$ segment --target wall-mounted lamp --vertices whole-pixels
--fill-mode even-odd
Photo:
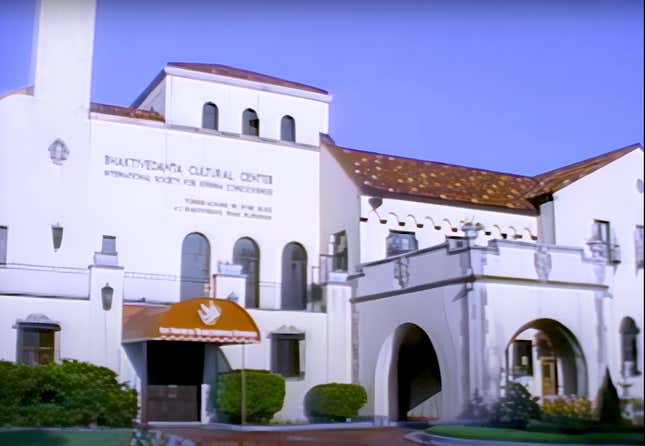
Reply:
[[[60,247],[62,242],[63,232],[63,227],[58,223],[55,224],[51,226],[52,230],[52,237],[54,250],[57,251]]]
[[[101,294],[103,310],[108,311],[111,309],[114,291],[112,287],[109,286],[109,283],[106,283],[104,287],[101,290]]]

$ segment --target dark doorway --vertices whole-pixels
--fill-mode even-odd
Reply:
[[[404,421],[408,419],[408,412],[434,395],[441,391],[441,377],[438,359],[432,343],[426,333],[418,326],[411,324],[405,324],[398,328],[395,337],[400,340],[398,354],[396,359],[398,400],[397,419]]]
[[[167,341],[147,341],[147,368],[148,380],[146,404],[148,421],[200,421],[200,414],[201,385],[203,380],[204,362],[204,344],[195,342]]]

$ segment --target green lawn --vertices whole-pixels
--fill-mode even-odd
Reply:
[[[5,446],[111,446],[128,446],[132,434],[132,430],[118,430],[78,431],[68,431],[64,430],[58,431],[24,430],[12,430],[0,431],[0,445]]]
[[[578,443],[601,444],[611,443],[616,444],[643,444],[643,435],[638,433],[588,433],[573,435],[569,434],[538,432],[510,429],[468,426],[452,425],[445,425],[443,426],[433,426],[427,430],[428,433],[445,436],[469,439],[504,441],[529,442],[554,443]]]

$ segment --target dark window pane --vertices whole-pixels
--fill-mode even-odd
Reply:
[[[207,103],[203,105],[202,120],[202,128],[217,130],[218,128],[218,109],[216,105],[212,103]]]
[[[248,109],[243,112],[242,121],[242,133],[246,135],[259,136],[259,130],[260,124],[259,119],[256,112],[252,109]]]
[[[4,264],[6,263],[7,255],[7,246],[8,232],[8,228],[3,226],[0,226],[0,264]]]
[[[105,254],[116,254],[116,238],[117,237],[104,235],[102,239],[102,248],[101,252]]]
[[[417,240],[414,233],[410,232],[406,232],[390,231],[390,235],[386,238],[386,256],[389,257],[417,250],[418,246]]]
[[[346,231],[342,231],[334,234],[333,247],[332,270],[335,271],[348,271],[348,255],[347,240]]]
[[[205,286],[209,283],[210,273],[210,246],[208,241],[203,235],[196,233],[192,233],[186,236],[182,244],[181,274],[180,281],[180,298],[181,300],[204,296],[206,293]]]
[[[289,116],[284,116],[281,121],[281,140],[286,141],[295,142],[295,121],[293,117]]]
[[[247,276],[246,283],[246,307],[251,308],[257,308],[259,305],[259,278],[260,258],[259,249],[256,243],[251,238],[242,238],[235,243],[233,255],[233,261],[235,264],[242,265],[242,273]]]
[[[301,375],[300,364],[300,355],[299,340],[272,334],[272,353],[271,370],[285,377],[293,377]]]
[[[303,247],[297,243],[292,242],[286,245],[283,251],[282,260],[282,307],[285,309],[294,309],[298,310],[306,308],[306,301],[307,281],[306,277],[307,265],[307,256]]]
[[[54,330],[31,328],[22,328],[20,331],[19,361],[28,364],[46,364],[54,361]]]

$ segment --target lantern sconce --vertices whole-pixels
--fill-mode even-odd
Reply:
[[[57,223],[51,226],[52,232],[52,239],[53,243],[54,251],[57,251],[60,247],[62,242],[63,234],[63,227],[59,224],[61,223]]]
[[[107,282],[104,287],[101,290],[101,294],[103,310],[108,311],[111,309],[114,291],[112,287]]]

